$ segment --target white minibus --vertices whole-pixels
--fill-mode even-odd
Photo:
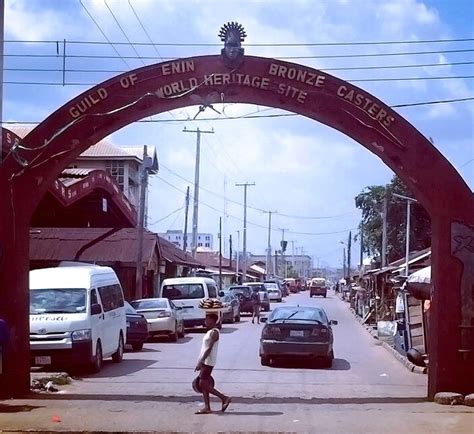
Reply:
[[[122,360],[126,334],[126,316],[123,292],[118,278],[112,268],[93,265],[82,265],[40,269],[30,271],[30,344],[31,362],[33,366],[49,365],[58,366],[83,366],[94,372],[100,371],[104,358],[110,357],[117,363]]]
[[[159,297],[167,298],[172,301],[177,307],[181,308],[182,315],[185,327],[205,326],[205,310],[199,308],[199,304],[201,300],[209,298],[218,298],[218,291],[217,284],[212,278],[196,277],[182,277],[180,278],[169,278],[164,280],[161,287]],[[221,313],[219,312],[218,328],[222,326]]]

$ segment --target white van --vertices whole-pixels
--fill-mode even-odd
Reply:
[[[182,315],[185,327],[205,326],[205,311],[199,308],[199,304],[201,300],[209,298],[218,298],[218,291],[217,284],[212,278],[194,277],[183,277],[181,278],[169,278],[164,280],[161,287],[159,297],[167,298],[172,301],[177,307],[181,308]],[[218,327],[222,325],[221,317],[221,313],[219,313]]]
[[[58,365],[87,366],[92,372],[98,372],[102,367],[103,359],[111,356],[114,362],[122,361],[126,334],[126,316],[123,293],[119,280],[112,268],[93,265],[82,265],[30,270],[30,350],[32,365]]]

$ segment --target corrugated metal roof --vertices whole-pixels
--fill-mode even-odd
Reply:
[[[204,264],[179,248],[169,241],[163,238],[164,237],[157,236],[159,243],[161,254],[163,258],[170,262],[175,264],[188,266],[195,267],[202,267]]]
[[[37,261],[45,260],[52,261],[75,260],[78,252],[90,242],[107,233],[111,229],[97,228],[32,228],[30,236],[30,260]],[[86,249],[77,260],[87,261],[116,262],[131,264],[136,263],[137,253],[137,228],[123,228],[104,239]],[[153,256],[154,251],[159,248],[156,234],[146,231],[144,235],[143,246],[143,262],[147,263]]]
[[[30,261],[52,261],[75,260],[78,252],[89,243],[111,230],[102,228],[31,228],[30,235]],[[126,264],[135,264],[137,256],[137,228],[123,228],[86,249],[77,260],[92,262],[96,261],[105,262],[118,262]],[[201,263],[168,241],[160,237],[156,233],[145,231],[143,243],[143,264],[148,263],[153,256],[155,249],[157,249],[159,256],[174,264],[195,267],[202,267]]]
[[[8,125],[8,129],[10,130],[23,139],[26,135],[34,129],[34,126],[24,125],[20,124],[17,124],[13,125]]]
[[[138,157],[129,153],[125,150],[105,140],[101,140],[96,144],[90,147],[85,151],[78,157],[79,160],[85,158],[110,158],[133,159],[138,159]]]
[[[64,178],[73,176],[84,177],[86,176],[93,171],[98,169],[88,168],[67,168],[62,171],[60,178],[64,177]]]

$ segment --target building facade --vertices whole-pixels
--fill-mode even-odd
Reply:
[[[184,243],[184,234],[182,230],[169,230],[165,233],[159,233],[160,237],[164,238],[180,248],[183,249]],[[204,250],[213,250],[213,234],[209,233],[197,233],[197,248]],[[191,247],[192,237],[191,233],[188,233],[187,238],[187,246],[189,250]]]

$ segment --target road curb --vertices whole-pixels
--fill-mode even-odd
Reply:
[[[395,349],[386,343],[380,340],[377,334],[377,331],[370,327],[362,323],[362,319],[356,312],[352,307],[348,306],[349,311],[351,312],[359,323],[372,337],[380,342],[381,346],[385,348],[393,357],[401,363],[411,372],[419,374],[427,374],[428,367],[421,367],[416,365],[412,363],[404,356]],[[341,301],[345,303],[342,299]]]

